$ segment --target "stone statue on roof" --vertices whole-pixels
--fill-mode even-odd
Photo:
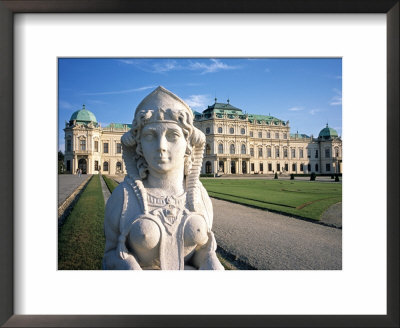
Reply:
[[[136,109],[132,127],[122,138],[123,157],[128,173],[124,181],[115,189],[106,205],[105,216],[105,226],[106,244],[103,265],[103,269],[130,270],[197,270],[224,270],[216,255],[216,242],[212,231],[213,211],[209,196],[199,180],[205,142],[205,135],[193,125],[193,115],[191,109],[179,97],[162,87],[159,87],[142,100]]]

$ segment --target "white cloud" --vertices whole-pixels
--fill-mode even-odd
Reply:
[[[59,106],[60,108],[69,110],[80,109],[78,107],[66,101],[64,101],[60,100],[59,102]]]
[[[133,60],[129,60],[121,59],[117,61],[125,64],[131,65],[135,64],[135,61]]]
[[[292,107],[287,110],[291,111],[299,111],[304,110],[304,107],[298,106],[300,107]]]
[[[202,70],[201,74],[212,73],[222,70],[228,70],[237,69],[240,67],[236,66],[231,66],[227,64],[224,63],[218,59],[210,59],[208,64],[203,62],[190,62],[188,69],[195,70]]]
[[[208,105],[210,103],[208,95],[191,95],[183,100],[194,110],[204,110]]]
[[[316,113],[322,111],[319,109],[312,109],[308,112],[312,115],[315,115]]]
[[[112,91],[108,91],[89,93],[82,93],[82,95],[89,96],[108,95],[119,94],[123,94],[137,92],[143,91],[149,89],[153,89],[157,87],[158,86],[153,85],[151,86],[145,86],[137,88],[132,89],[118,90]]]
[[[165,62],[160,63],[156,63],[152,65],[153,71],[155,73],[164,73],[173,70],[177,70],[182,68],[177,64],[177,62],[173,60],[170,60]]]
[[[337,89],[333,89],[333,91],[337,94],[331,98],[330,103],[331,106],[335,106],[342,105],[342,93],[341,91]]]

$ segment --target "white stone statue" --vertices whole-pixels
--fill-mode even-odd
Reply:
[[[212,231],[213,211],[210,198],[199,180],[205,142],[205,135],[193,125],[193,114],[189,106],[174,94],[162,87],[158,87],[146,97],[142,101],[137,107],[131,130],[122,136],[123,157],[128,173],[125,179],[113,192],[107,203],[105,213],[105,228],[106,244],[103,265],[103,269],[140,270],[154,269],[169,270],[224,270],[216,255],[216,242]]]

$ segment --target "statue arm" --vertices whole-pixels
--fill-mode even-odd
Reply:
[[[124,187],[122,182],[113,192],[106,205],[105,212],[104,227],[106,240],[105,253],[103,259],[103,269],[114,270],[141,270],[141,268],[134,256],[130,253],[125,253],[124,259],[120,256],[118,248],[118,243],[120,232],[120,222],[123,204],[124,194]]]

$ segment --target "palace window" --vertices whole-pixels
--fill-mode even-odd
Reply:
[[[116,165],[116,169],[117,173],[118,171],[122,171],[122,163],[121,162],[117,162]]]
[[[207,127],[206,130],[206,134],[209,134],[210,132],[210,127]]]
[[[205,164],[206,173],[208,174],[212,173],[212,165],[210,161],[207,161]]]
[[[246,154],[246,145],[242,144],[241,149],[241,154]]]
[[[296,152],[295,148],[292,148],[291,151],[291,158],[295,158],[296,156]]]
[[[218,147],[218,152],[219,154],[223,154],[223,144],[219,144]]]
[[[229,129],[230,133],[230,134],[234,134],[234,128],[232,127]]]
[[[268,163],[268,171],[272,171],[272,163]]]
[[[288,172],[289,170],[289,166],[286,162],[285,167],[285,171]]]
[[[318,164],[315,164],[315,171],[318,172],[319,168]]]
[[[272,157],[271,150],[271,148],[269,147],[267,147],[267,157],[270,158]]]
[[[275,158],[279,158],[280,156],[280,154],[279,147],[276,147],[275,150]]]
[[[236,145],[232,144],[230,146],[230,154],[235,154],[235,146]]]
[[[96,160],[95,159],[94,166],[94,170],[97,171],[99,170],[99,162]]]
[[[275,139],[279,139],[279,133],[275,133]]]
[[[254,163],[251,163],[251,171],[254,171]]]
[[[206,154],[209,155],[210,155],[211,151],[210,145],[208,143],[206,146]]]
[[[299,151],[299,156],[300,158],[304,158],[304,153],[302,147]]]
[[[258,157],[261,158],[263,157],[263,151],[261,147],[258,149]]]
[[[85,151],[86,149],[86,141],[85,139],[81,139],[80,142],[80,150]]]
[[[95,147],[94,151],[96,152],[100,151],[98,150],[99,148],[99,142],[98,141],[94,141],[94,149]]]
[[[71,151],[71,141],[69,138],[67,141],[67,151]]]
[[[287,134],[285,132],[283,135],[283,139],[287,139]]]
[[[254,148],[250,148],[250,153],[251,157],[254,157]]]
[[[288,156],[288,151],[285,147],[284,149],[284,158],[287,158]]]
[[[260,163],[260,172],[264,171],[263,170],[263,163]]]
[[[327,148],[325,150],[325,156],[326,158],[330,158],[330,150],[331,149]]]
[[[318,150],[315,150],[315,158],[318,158]]]
[[[269,131],[267,133],[267,138],[271,138],[271,135]]]
[[[250,137],[253,137],[254,135],[253,131],[250,131]]]
[[[279,173],[280,169],[280,163],[277,163],[277,170]]]
[[[245,129],[243,128],[241,128],[241,134],[245,135],[243,134],[245,134]]]
[[[122,153],[122,150],[121,143],[117,143],[116,147],[117,145],[117,153],[120,154]]]
[[[108,171],[109,170],[109,166],[108,162],[104,162],[103,165],[103,171]]]
[[[222,133],[223,129],[222,131],[222,127],[218,127],[218,133]]]
[[[107,143],[103,143],[103,153],[108,153],[109,151],[109,146],[108,148],[109,144]]]
[[[335,157],[339,157],[339,148],[336,147],[335,150]]]
[[[307,153],[307,158],[311,158],[311,150],[308,150]]]
[[[311,170],[311,164],[308,164],[307,168],[310,173]]]
[[[296,169],[296,165],[294,162],[292,165],[292,171],[294,171],[295,173]]]
[[[300,164],[300,171],[304,171],[304,165],[302,164]]]
[[[330,164],[326,164],[326,171],[328,172],[332,171],[331,170]]]
[[[262,132],[260,132],[262,131],[258,132],[258,138],[262,138]]]

